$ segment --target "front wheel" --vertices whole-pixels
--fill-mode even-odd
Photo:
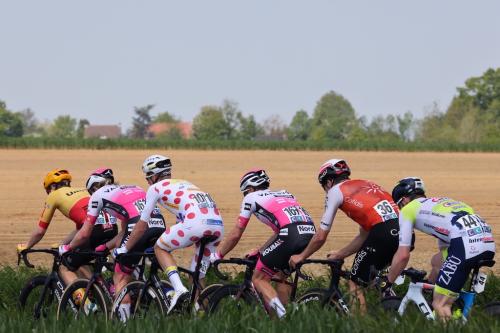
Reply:
[[[197,299],[196,305],[195,306],[197,311],[201,311],[208,312],[208,307],[210,303],[212,297],[215,293],[215,292],[225,285],[219,283],[217,284],[212,284],[204,288],[200,293]]]
[[[500,302],[493,302],[489,303],[484,306],[484,312],[488,315],[493,317],[500,318]]]
[[[208,309],[208,313],[212,314],[216,312],[222,312],[234,310],[234,308],[238,309],[241,313],[249,311],[253,311],[253,309],[257,303],[254,296],[252,296],[248,290],[242,290],[240,285],[225,285],[217,289],[209,299]]]
[[[111,314],[111,318],[117,318],[121,321],[124,322],[131,318],[145,318],[152,319],[156,321],[160,320],[166,313],[165,307],[163,303],[163,298],[172,296],[165,294],[169,292],[168,285],[164,284],[166,291],[161,294],[156,288],[150,287],[144,290],[145,283],[142,281],[132,281],[125,286],[118,294],[113,306]],[[125,313],[124,307],[130,308],[130,313]]]
[[[381,306],[384,311],[390,313],[398,313],[399,308],[402,300],[402,298],[397,296],[390,296],[383,298],[381,301]]]
[[[343,299],[335,295],[331,295],[327,289],[314,288],[308,290],[301,296],[296,300],[299,305],[307,306],[308,308],[313,307],[321,308],[322,307],[329,307],[333,308],[338,315],[349,315],[349,309],[347,305]]]
[[[28,281],[21,291],[19,297],[19,307],[23,310],[33,311],[34,316],[37,320],[41,315],[45,316],[52,311],[56,313],[58,302],[55,298],[53,287],[54,287],[51,283],[45,292],[44,299],[40,302],[42,293],[48,276],[46,275],[39,275],[41,276],[36,276]]]
[[[76,319],[80,316],[99,317],[108,320],[108,310],[104,294],[100,287],[95,283],[91,285],[87,295],[85,295],[85,291],[90,281],[86,279],[77,279],[66,288],[61,298],[57,313],[57,319],[59,320],[66,317]]]

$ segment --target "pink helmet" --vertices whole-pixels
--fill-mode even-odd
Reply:
[[[92,194],[92,189],[95,184],[107,182],[105,183],[109,184],[113,184],[114,182],[114,178],[112,169],[108,168],[99,168],[94,171],[91,174],[87,180],[86,185],[87,190]]]

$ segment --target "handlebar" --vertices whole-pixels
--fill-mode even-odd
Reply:
[[[312,277],[303,273],[301,270],[302,266],[309,264],[317,264],[329,266],[332,271],[337,273],[343,277],[349,277],[350,273],[341,269],[341,268],[345,260],[339,259],[332,260],[326,259],[307,259],[297,265],[296,268],[297,273],[301,279],[308,280],[312,280]]]
[[[45,253],[53,255],[54,257],[59,256],[59,253],[57,249],[26,249],[28,250],[24,250],[19,253],[18,254],[18,260],[17,264],[19,267],[21,260],[22,260],[25,266],[29,268],[33,268],[36,267],[32,264],[31,264],[28,258],[28,254],[31,253]]]
[[[228,275],[224,274],[219,270],[218,266],[221,264],[227,264],[240,265],[249,267],[253,267],[256,265],[257,259],[231,258],[229,259],[224,259],[216,260],[213,264],[215,275],[222,280],[228,280]]]

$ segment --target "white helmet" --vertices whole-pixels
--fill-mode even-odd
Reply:
[[[86,185],[87,190],[91,195],[94,191],[94,185],[99,184],[113,184],[114,182],[114,178],[112,169],[108,168],[98,168],[97,170],[93,171],[87,180]]]
[[[256,187],[261,186],[261,185],[269,187],[270,183],[270,179],[265,171],[265,170],[258,168],[260,169],[253,169],[248,171],[241,177],[240,182],[240,189],[243,193],[249,186]]]
[[[172,168],[171,162],[169,158],[162,155],[155,154],[150,156],[146,158],[142,165],[142,170],[146,177],[147,178],[157,174],[165,172],[166,173],[170,173]]]

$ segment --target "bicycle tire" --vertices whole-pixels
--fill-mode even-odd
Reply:
[[[240,309],[246,306],[250,307],[254,307],[258,302],[255,298],[256,297],[252,295],[247,291],[243,291],[240,296],[242,297],[236,298],[240,293],[240,285],[224,285],[213,292],[212,296],[209,298],[209,302],[207,310],[208,314],[212,314],[220,310],[226,306],[235,306]],[[233,303],[230,305],[226,304],[225,302]]]
[[[63,294],[57,310],[57,321],[65,317],[72,315],[73,318],[77,319],[80,315],[84,316],[101,317],[106,321],[108,320],[108,308],[105,295],[100,286],[96,283],[92,284],[87,298],[91,302],[83,305],[83,310],[81,305],[77,305],[73,299],[73,293],[77,290],[83,288],[84,290],[88,287],[89,280],[85,279],[77,279],[67,286]],[[93,305],[91,309],[84,307],[89,305]]]
[[[38,316],[35,312],[35,307],[38,302],[40,298],[41,293],[48,277],[47,275],[40,275],[36,276],[29,280],[21,290],[18,300],[18,305],[21,310],[27,310],[29,309],[33,311],[33,315],[35,319],[39,319],[39,313]],[[57,311],[57,307],[58,303],[55,299],[53,288],[54,287],[50,286],[41,309],[41,313],[45,318],[50,311],[52,306],[54,311]]]
[[[387,296],[389,297],[384,297],[380,302],[381,304],[381,308],[385,311],[383,312],[392,313],[398,313],[399,308],[402,301],[402,298],[398,296]]]
[[[316,306],[321,307],[324,303],[326,307],[333,308],[338,315],[344,316],[349,314],[349,310],[347,306],[343,300],[341,302],[334,297],[330,295],[327,289],[316,288],[312,288],[308,290],[307,289],[305,293],[297,299],[296,303],[300,305],[312,306]],[[330,301],[325,302],[328,297]]]
[[[198,296],[197,301],[198,311],[204,311],[206,312],[210,303],[211,298],[218,289],[224,286],[224,284],[218,283],[216,284],[212,284],[206,287],[202,290]]]
[[[146,293],[142,295],[142,290],[145,284],[143,281],[132,281],[125,285],[123,289],[118,294],[114,303],[113,304],[111,314],[110,313],[111,319],[117,319],[123,321],[140,318],[142,319],[149,318],[147,319],[154,318],[158,320],[165,316],[166,310],[161,297],[155,287],[149,287]],[[120,317],[119,308],[126,295],[129,296],[131,301],[130,310],[130,318],[124,319]],[[166,281],[162,281],[162,284],[169,285]],[[155,306],[153,307],[151,311],[151,305]]]
[[[500,318],[500,302],[496,301],[497,302],[492,302],[485,305],[483,309],[484,313],[485,313],[489,316]]]

